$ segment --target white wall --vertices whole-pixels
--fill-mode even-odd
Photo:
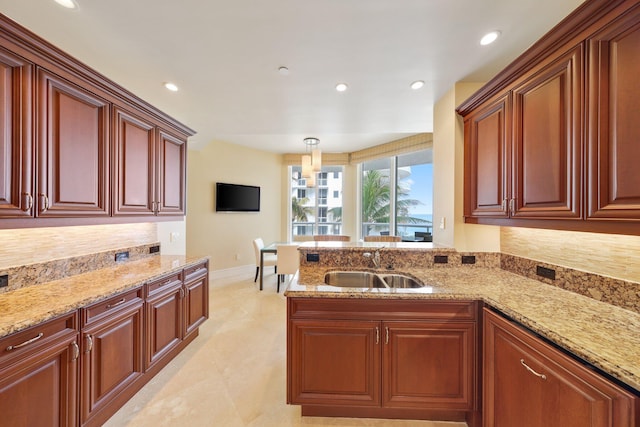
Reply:
[[[458,83],[436,102],[434,109],[434,146],[433,151],[434,167],[434,194],[433,199],[434,243],[454,248],[460,251],[500,251],[500,227],[469,224],[465,224],[463,216],[464,192],[464,135],[463,122],[454,109],[481,87],[483,83]],[[445,229],[440,229],[440,223],[444,217]]]
[[[180,221],[176,221],[158,222],[156,226],[157,228],[157,238],[161,245],[161,253],[164,255],[186,255],[186,221],[184,219]]]
[[[188,165],[186,235],[186,247],[189,254],[211,255],[211,270],[226,270],[255,266],[255,261],[252,240],[261,236],[266,244],[283,239],[282,217],[287,215],[282,202],[282,155],[217,141],[211,143],[200,151],[189,150]],[[215,213],[214,196],[216,182],[223,182],[247,185],[261,186],[261,210],[257,213]]]

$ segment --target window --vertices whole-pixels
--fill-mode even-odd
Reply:
[[[375,160],[363,163],[361,169],[362,182],[361,187],[361,224],[362,236],[388,234],[402,236],[403,240],[416,241],[431,241],[432,219],[432,150],[422,151],[394,157]]]
[[[317,176],[317,186],[312,188],[306,188],[306,180],[301,179],[301,166],[291,166],[291,216],[292,220],[291,227],[291,236],[293,241],[302,239],[296,239],[297,236],[310,236],[316,234],[342,234],[342,204],[343,170],[343,166],[324,166]],[[335,197],[329,198],[329,194],[333,194]]]

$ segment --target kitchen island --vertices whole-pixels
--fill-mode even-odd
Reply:
[[[413,309],[400,305],[405,314],[404,320],[412,320],[418,312],[428,313],[431,303],[448,305],[458,302],[467,304],[469,312],[474,312],[473,303],[483,306],[516,323],[555,349],[611,380],[629,394],[631,408],[637,407],[637,396],[640,389],[640,318],[639,314],[500,269],[499,264],[492,266],[459,263],[454,266],[434,263],[436,257],[460,258],[460,254],[441,248],[418,249],[423,266],[412,260],[413,266],[397,262],[399,258],[393,256],[394,250],[413,251],[410,247],[395,248],[388,245],[378,247],[351,245],[339,248],[334,245],[332,257],[327,255],[328,248],[315,245],[315,247],[301,247],[301,267],[298,277],[290,283],[285,293],[288,299],[289,315],[289,350],[301,348],[291,323],[297,321],[298,305],[323,300],[323,307],[331,307],[332,299],[337,307],[346,303],[351,310],[359,300],[365,303],[384,301],[387,306],[404,302],[424,305]],[[414,277],[426,285],[421,288],[344,288],[325,285],[324,278],[325,271],[354,269],[388,273],[388,267],[393,267],[393,271]],[[491,356],[482,345],[483,333],[482,318],[488,316],[478,309],[476,313],[476,351],[470,351],[477,364],[481,363],[480,356],[484,350],[484,360]],[[380,250],[380,268],[374,268],[362,254]],[[483,425],[474,420],[473,410],[479,410],[479,396],[475,396],[475,406],[467,407],[467,422],[471,425]],[[307,263],[308,253],[319,253],[326,263]],[[298,378],[290,378],[288,398],[291,404],[298,398],[291,393]],[[484,384],[475,388],[476,393],[484,395],[485,408],[488,379],[484,378]],[[347,320],[340,308],[328,308],[337,314],[332,320]],[[397,320],[384,315],[371,320],[380,320],[382,329],[387,326],[384,322]],[[482,380],[478,368],[470,382],[480,384]],[[454,320],[461,310],[454,309],[444,323]],[[315,311],[325,322],[329,317],[316,306]],[[317,414],[307,399],[307,414]],[[635,413],[628,422],[638,423]],[[368,311],[380,313],[380,309],[375,307]],[[350,317],[354,320],[363,321],[364,317]],[[289,355],[291,363],[298,355]],[[386,266],[385,260],[397,261]],[[430,321],[426,314],[420,321]],[[617,423],[604,425],[638,425]],[[332,265],[332,260],[338,260],[339,265]],[[368,412],[376,416],[384,416],[383,412],[379,414]],[[295,373],[289,365],[289,375]],[[313,335],[303,337],[309,341]],[[376,334],[374,325],[372,341]],[[350,416],[358,416],[356,410]],[[468,322],[474,319],[460,319]]]

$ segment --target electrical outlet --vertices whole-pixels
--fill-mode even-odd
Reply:
[[[171,243],[178,241],[180,237],[180,233],[178,232],[170,232],[170,242],[173,242]]]
[[[547,279],[555,280],[556,275],[556,271],[554,269],[546,268],[541,266],[537,266],[536,269],[536,274],[542,277],[549,278]]]
[[[437,264],[447,264],[448,262],[448,256],[439,255],[435,255],[434,258],[434,263]]]
[[[472,255],[462,255],[461,260],[462,264],[475,264],[476,262],[476,257]]]
[[[119,262],[128,260],[129,258],[129,251],[125,251],[123,252],[119,252],[115,254],[115,262]]]
[[[8,275],[6,274],[0,276],[0,288],[7,287],[8,285],[8,280],[9,282]]]
[[[439,227],[441,230],[445,230],[446,226],[446,218],[442,216],[440,222]]]
[[[307,254],[306,257],[307,262],[319,262],[320,260],[319,254]]]
[[[235,255],[235,260],[240,260],[240,258],[241,258],[239,253],[238,253],[236,254]]]
[[[160,246],[158,245],[154,245],[156,246],[151,246],[149,249],[149,253],[156,253],[160,252]]]

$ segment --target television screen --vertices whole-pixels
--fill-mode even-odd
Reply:
[[[216,183],[216,211],[223,212],[260,212],[260,187],[225,183]]]

